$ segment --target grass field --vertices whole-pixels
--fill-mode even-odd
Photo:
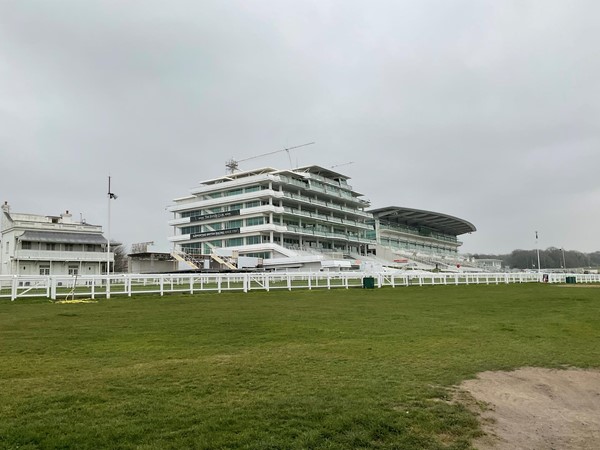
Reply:
[[[480,432],[475,415],[458,405],[448,402],[451,386],[482,371],[530,366],[565,366],[591,367],[600,365],[600,289],[524,283],[523,285],[447,286],[396,289],[233,293],[116,298],[89,304],[55,304],[40,300],[0,301],[0,448],[125,448],[130,449],[203,448],[295,449],[402,448],[410,449],[469,448],[471,439]]]

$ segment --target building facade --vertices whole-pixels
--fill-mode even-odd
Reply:
[[[0,225],[0,274],[5,275],[98,275],[107,272],[107,262],[114,263],[114,253],[107,254],[107,241],[102,234],[102,227],[81,222],[76,222],[68,211],[57,216],[45,216],[10,212],[10,206],[5,202],[2,206]]]
[[[269,167],[251,171],[237,172],[221,177],[204,181],[187,196],[176,199],[169,209],[174,215],[169,224],[174,228],[169,240],[174,244],[174,256],[181,261],[187,258],[193,268],[206,269],[213,266],[211,258],[231,269],[238,268],[232,260],[244,257],[258,258],[262,267],[272,270],[298,268],[313,270],[335,270],[357,268],[366,261],[398,267],[407,262],[407,258],[420,259],[435,267],[456,256],[461,242],[457,239],[458,235],[475,231],[475,227],[467,221],[443,214],[407,208],[391,207],[368,210],[369,202],[348,183],[349,176],[315,165],[289,170],[280,170]]]
[[[200,187],[192,189],[189,196],[178,198],[170,209],[174,216],[170,223],[175,233],[168,239],[175,245],[175,250],[188,254],[226,256],[233,254],[240,256],[261,258],[265,267],[297,265],[321,261],[323,254],[366,254],[369,244],[376,242],[366,234],[373,228],[367,222],[373,216],[364,210],[370,204],[348,184],[348,177],[334,171],[317,166],[308,166],[291,170],[280,170],[269,168],[240,172],[201,182]]]
[[[476,231],[475,226],[466,220],[440,213],[411,208],[391,206],[368,211],[373,214],[373,235],[382,252],[388,249],[398,254],[409,255],[418,255],[436,257],[455,257],[458,253],[458,249],[463,243],[457,239],[459,235]]]

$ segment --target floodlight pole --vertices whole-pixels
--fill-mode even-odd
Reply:
[[[111,216],[111,178],[112,177],[108,176],[108,192],[107,196],[108,204],[108,216],[107,237],[107,276],[110,275],[110,248]]]
[[[566,261],[565,256],[564,247],[560,250],[562,250],[563,264],[563,268],[566,272]]]

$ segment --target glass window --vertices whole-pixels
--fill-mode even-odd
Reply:
[[[69,266],[68,269],[68,275],[72,275],[73,276],[78,275],[78,266]]]
[[[228,191],[226,194],[228,196],[230,196],[239,195],[243,193],[243,189],[239,188],[241,189],[236,189]]]
[[[243,222],[240,218],[240,220],[236,220],[230,221],[225,224],[226,225],[226,229],[239,228],[243,226]]]
[[[250,218],[246,219],[246,225],[248,226],[259,225],[264,224],[264,217],[253,217],[255,218]]]
[[[39,274],[42,275],[50,275],[50,266],[48,265],[40,265],[39,268]]]
[[[27,250],[31,249],[32,247],[31,242],[27,241],[23,241],[25,242],[22,242],[22,249]]]
[[[256,244],[260,244],[261,242],[261,236],[259,235],[257,236],[248,236],[246,239],[246,244],[249,245]]]
[[[228,247],[239,246],[243,245],[243,238],[232,238],[234,239],[230,239],[227,241],[227,245]]]

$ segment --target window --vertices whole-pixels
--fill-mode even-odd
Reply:
[[[225,229],[239,228],[242,227],[243,223],[241,222],[244,222],[240,219],[241,220],[235,220],[225,223]]]
[[[229,206],[229,210],[232,211],[240,210],[243,206],[242,202],[237,204],[233,204]]]
[[[95,249],[95,245],[91,244],[86,244],[86,251],[89,252],[93,252],[97,249]]]
[[[261,242],[261,237],[260,235],[258,236],[248,236],[246,239],[246,243],[247,245],[260,244]]]
[[[68,266],[68,275],[74,276],[78,275],[78,266]]]
[[[50,266],[48,265],[40,265],[39,268],[39,274],[42,275],[50,275]]]
[[[7,254],[9,253],[9,243],[7,240],[5,248],[6,255]]]
[[[46,243],[46,250],[53,251],[56,249],[56,244],[54,243]]]
[[[247,202],[245,205],[246,209],[247,208],[257,207],[261,205],[261,202],[259,201],[253,201],[251,202]]]
[[[264,217],[253,217],[255,218],[250,218],[246,219],[246,225],[248,226],[259,225],[264,224]]]
[[[201,226],[199,225],[196,226],[182,227],[181,232],[181,234],[191,234],[201,232]]]
[[[243,191],[240,187],[240,189],[236,189],[232,190],[226,192],[226,195],[229,196],[239,195],[243,193]]]
[[[30,250],[32,248],[31,243],[32,242],[27,241],[23,241],[21,244],[22,249],[25,250]]]
[[[65,251],[73,251],[74,249],[74,248],[73,244],[65,244]]]
[[[230,247],[239,246],[243,245],[243,238],[232,238],[234,239],[229,239],[227,242],[227,246]]]

